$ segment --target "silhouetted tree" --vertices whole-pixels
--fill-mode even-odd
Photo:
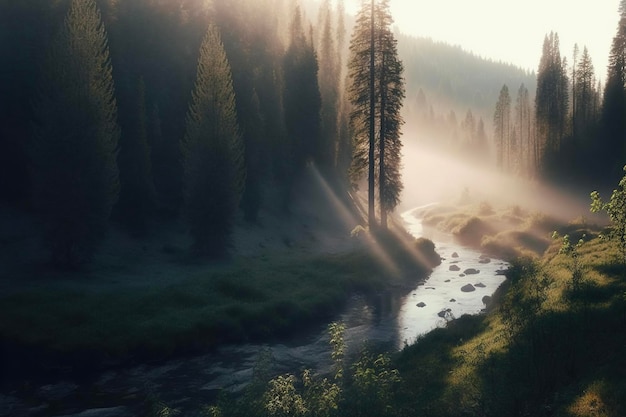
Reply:
[[[386,229],[387,215],[397,205],[402,187],[400,172],[401,149],[400,130],[404,122],[400,114],[405,93],[402,62],[398,59],[397,42],[390,28],[392,22],[388,0],[364,2],[358,16],[350,46],[351,58],[349,65],[351,84],[349,90],[352,107],[351,121],[354,137],[353,177],[358,178],[368,168],[368,218],[370,227],[377,225],[374,210],[376,180],[378,183],[378,194],[381,211],[381,226]],[[378,163],[378,173],[374,170]]]
[[[511,123],[510,119],[511,109],[511,99],[508,87],[505,83],[502,88],[497,102],[494,117],[494,138],[496,150],[496,155],[497,167],[503,171],[509,169],[508,159],[509,157],[509,146],[511,135]]]
[[[562,140],[566,133],[566,119],[568,111],[568,97],[569,83],[565,66],[560,54],[558,33],[551,33],[544,38],[542,55],[537,76],[537,90],[535,98],[535,116],[537,127],[537,138],[540,143],[542,170],[550,169],[552,164],[556,164],[561,148]]]
[[[519,88],[517,94],[515,110],[515,127],[518,138],[518,155],[521,174],[527,176],[531,176],[535,168],[533,153],[534,146],[532,134],[532,115],[529,92],[525,85],[522,83]]]
[[[403,65],[398,56],[396,40],[391,30],[392,20],[388,0],[382,0],[376,17],[380,26],[378,35],[380,56],[377,66],[380,104],[378,148],[379,174],[379,191],[381,228],[387,229],[387,214],[393,211],[400,201],[400,195],[403,188],[401,177],[401,155],[402,143],[400,138],[401,128],[404,123],[401,114],[405,93],[405,86],[403,76]]]
[[[61,29],[52,42],[45,59],[37,102],[34,141],[31,151],[34,201],[45,222],[45,241],[51,250],[53,263],[63,267],[72,267],[89,259],[104,236],[111,210],[117,199],[119,187],[116,151],[119,134],[116,105],[106,32],[94,0],[73,0]]]
[[[338,130],[340,63],[338,47],[335,41],[335,32],[333,31],[332,14],[329,0],[324,0],[320,8],[321,34],[319,42],[319,72],[318,76],[321,99],[321,124],[319,153],[316,158],[322,167],[327,169],[334,166],[336,155],[336,146],[338,139]]]
[[[621,0],[619,10],[620,18],[616,34],[613,39],[609,58],[607,79],[602,110],[602,117],[603,131],[601,149],[601,158],[604,162],[605,170],[612,175],[616,176],[624,162],[626,137],[626,91],[626,0]]]
[[[596,83],[594,69],[587,47],[585,45],[582,55],[579,60],[575,74],[576,80],[572,96],[573,104],[573,110],[576,116],[572,118],[573,124],[573,135],[576,140],[579,135],[585,135],[591,126],[595,124],[597,116],[594,108],[596,99]]]
[[[230,67],[216,27],[210,24],[200,50],[196,81],[188,114],[185,135],[181,145],[183,158],[185,215],[189,224],[190,232],[194,239],[194,251],[211,256],[222,256],[227,249],[245,180],[244,151],[237,122],[236,107]]]
[[[299,5],[295,11],[292,24],[290,44],[285,54],[283,63],[284,79],[284,96],[283,100],[286,128],[290,144],[292,164],[290,177],[301,170],[307,161],[313,160],[319,162],[324,148],[321,144],[320,137],[320,114],[322,102],[318,82],[318,66],[316,54],[313,46],[305,34]]]

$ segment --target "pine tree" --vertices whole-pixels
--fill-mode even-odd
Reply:
[[[375,198],[375,186],[378,181],[378,194],[381,211],[381,224],[385,229],[387,214],[397,205],[402,187],[400,175],[401,150],[400,131],[403,121],[400,112],[405,94],[402,63],[398,58],[397,43],[390,28],[392,22],[388,0],[382,0],[379,4],[372,2],[364,2],[359,12],[350,45],[351,57],[349,64],[349,72],[351,83],[349,90],[350,101],[353,107],[350,119],[354,137],[352,177],[356,181],[367,169],[368,185],[368,219],[370,228],[376,227],[376,217],[374,212]]]
[[[543,51],[537,76],[537,90],[535,98],[535,109],[538,141],[541,150],[542,166],[543,170],[549,169],[557,162],[561,149],[562,140],[566,132],[566,117],[568,112],[569,88],[569,83],[566,71],[566,62],[560,55],[558,34],[551,33],[544,38]]]
[[[611,175],[617,176],[626,156],[626,151],[624,143],[626,143],[626,105],[626,0],[621,0],[619,10],[620,18],[616,34],[613,40],[610,52],[607,79],[602,109],[602,116],[603,132],[601,153],[600,157],[608,168]]]
[[[532,153],[533,145],[531,142],[531,135],[532,119],[529,92],[523,82],[519,87],[517,94],[515,110],[515,128],[518,135],[518,145],[520,170],[522,175],[530,176],[533,170]]]
[[[60,31],[53,40],[46,57],[36,108],[37,118],[31,151],[34,200],[44,219],[45,227],[45,240],[51,251],[53,263],[63,267],[73,267],[89,259],[104,236],[111,210],[117,199],[119,188],[116,151],[119,134],[116,105],[106,32],[94,0],[73,0]]]
[[[336,158],[336,148],[338,132],[339,92],[340,68],[339,55],[333,32],[332,15],[329,0],[325,0],[320,7],[321,31],[319,46],[319,72],[318,77],[321,96],[321,139],[319,154],[317,158],[321,166],[327,169],[333,166]]]
[[[321,145],[320,116],[322,102],[318,82],[318,64],[316,54],[312,45],[305,35],[300,8],[297,6],[295,11],[291,31],[291,37],[290,44],[285,54],[283,63],[284,79],[284,95],[283,99],[286,129],[291,144],[292,166],[290,176],[302,169],[307,161],[313,160],[320,162],[324,147]]]
[[[245,182],[244,151],[237,122],[235,98],[230,67],[216,26],[210,25],[200,48],[196,81],[187,117],[185,135],[181,144],[184,172],[184,192],[185,214],[194,242],[194,248],[197,253],[212,256],[221,256],[227,251],[237,210]]]
[[[509,145],[511,133],[510,112],[511,114],[511,99],[508,87],[505,83],[500,92],[494,115],[494,129],[496,152],[497,167],[502,170],[505,171],[509,169]]]
[[[394,210],[400,201],[400,195],[403,188],[401,177],[401,155],[402,143],[400,138],[401,126],[405,123],[401,115],[401,111],[405,94],[405,88],[403,76],[403,65],[398,57],[397,42],[390,28],[393,21],[390,14],[388,0],[382,0],[378,16],[379,31],[378,38],[379,42],[380,60],[377,64],[378,70],[379,97],[380,101],[379,114],[378,160],[379,166],[379,191],[381,228],[387,229],[387,215]]]
[[[586,133],[589,127],[595,122],[594,106],[595,94],[595,77],[594,68],[587,47],[585,46],[575,73],[576,79],[575,84],[576,88],[572,93],[573,107],[575,109],[576,117],[573,121],[576,128],[574,132],[581,135]]]

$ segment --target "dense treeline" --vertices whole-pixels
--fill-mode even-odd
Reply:
[[[498,150],[498,166],[505,171],[529,177],[539,177],[561,183],[580,182],[609,185],[615,182],[619,177],[626,158],[626,150],[623,145],[626,132],[624,117],[626,110],[626,75],[624,63],[626,59],[626,1],[622,1],[619,8],[620,19],[611,49],[605,87],[601,85],[586,47],[581,50],[576,44],[569,61],[561,53],[558,33],[550,33],[545,36],[538,72],[534,103],[530,103],[528,88],[522,85],[518,91],[513,105],[513,94],[509,92],[509,87],[505,82],[498,99],[494,114],[495,145]]]
[[[405,114],[409,128],[413,130],[420,142],[443,149],[447,152],[455,153],[482,164],[494,164],[496,151],[492,142],[493,126],[491,122],[493,113],[493,97],[497,97],[502,84],[515,85],[523,84],[533,91],[536,83],[536,75],[512,65],[488,60],[465,51],[459,46],[452,46],[425,38],[417,38],[397,33],[399,54],[406,64],[407,96]]]
[[[283,210],[289,210],[295,181],[308,163],[314,162],[333,183],[346,185],[351,149],[341,78],[343,40],[347,37],[341,3],[336,11],[325,1],[319,13],[320,31],[293,4],[280,1],[123,0],[3,2],[0,6],[0,52],[4,68],[0,76],[1,159],[0,198],[32,209],[48,218],[56,210],[55,234],[65,236],[71,228],[76,236],[68,245],[82,256],[56,256],[60,263],[74,264],[89,258],[105,228],[110,214],[133,235],[147,234],[155,214],[184,215],[197,247],[206,252],[220,252],[229,240],[216,237],[215,233],[229,234],[232,213],[240,206],[247,220],[254,223],[264,202],[279,201]],[[102,170],[86,152],[89,146],[108,168]],[[87,127],[93,130],[94,142],[89,144],[81,138]],[[84,184],[83,193],[68,183],[71,177]],[[208,196],[195,191],[203,176]],[[91,9],[91,15],[71,11],[82,5]],[[209,247],[207,240],[220,241],[219,248]],[[92,92],[88,80],[102,85]],[[194,213],[215,213],[200,220]],[[72,146],[67,140],[73,133],[78,141]],[[67,190],[84,195],[89,204]],[[104,191],[96,196],[95,182]],[[236,137],[239,145],[225,146]],[[86,104],[91,93],[94,109]],[[229,110],[206,113],[207,108]],[[63,52],[70,47],[83,52]],[[202,157],[202,148],[213,148]],[[76,89],[76,100],[68,93]],[[66,72],[75,66],[77,74]],[[231,84],[232,93],[223,90]],[[95,40],[89,31],[98,32]],[[84,72],[85,84],[79,83]]]

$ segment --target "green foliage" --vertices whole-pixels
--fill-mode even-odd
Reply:
[[[99,11],[94,0],[73,0],[61,30],[53,40],[46,56],[36,107],[35,137],[31,149],[33,191],[36,204],[44,219],[46,244],[51,250],[53,262],[59,266],[72,267],[89,259],[104,236],[112,207],[117,200],[119,187],[116,157],[119,129],[116,122],[117,112],[106,32],[101,20]]]
[[[583,274],[584,270],[581,261],[579,251],[584,243],[585,235],[574,245],[571,243],[569,235],[562,236],[562,243],[558,253],[565,255],[571,259],[572,269],[572,289],[575,293],[580,291],[583,279]],[[551,237],[556,240],[560,238],[559,234],[555,231]]]
[[[297,391],[295,385],[296,377],[293,375],[277,376],[269,382],[268,390],[265,394],[264,399],[264,407],[269,416],[283,417],[284,416],[303,416],[308,412],[303,398]]]
[[[500,307],[500,314],[504,323],[507,336],[513,343],[522,343],[525,330],[533,328],[538,321],[538,315],[541,311],[543,305],[548,298],[547,290],[553,284],[553,280],[545,273],[537,262],[531,259],[523,258],[514,261],[510,267],[508,276],[512,282],[507,294]]]
[[[618,187],[613,192],[609,201],[605,203],[601,198],[599,192],[595,191],[591,193],[591,211],[595,213],[605,211],[609,216],[612,226],[610,233],[607,237],[618,241],[619,247],[621,251],[624,263],[626,260],[626,174],[620,181]],[[626,171],[626,166],[623,170]]]
[[[329,342],[331,346],[332,350],[331,356],[334,362],[335,379],[340,380],[344,374],[344,361],[346,345],[344,340],[345,326],[344,322],[334,322],[328,325],[328,331],[330,338]]]
[[[245,178],[244,151],[238,126],[230,67],[223,48],[217,28],[210,24],[200,50],[197,78],[187,118],[186,131],[181,147],[184,160],[184,183],[185,213],[194,241],[194,249],[199,253],[214,256],[222,255],[227,249],[234,219],[243,190]]]
[[[213,416],[295,416],[312,417],[390,415],[399,415],[397,407],[397,390],[401,381],[398,370],[394,369],[390,356],[386,354],[374,354],[364,351],[351,367],[352,372],[347,376],[337,374],[330,380],[325,377],[315,376],[312,370],[304,370],[299,378],[293,374],[280,375],[268,380],[259,379],[255,376],[242,398],[229,403],[223,401],[207,409],[207,414]],[[339,321],[329,325],[328,330],[333,351],[332,356],[335,363],[343,365],[345,343],[342,336],[346,326]],[[262,356],[259,362],[266,363]]]
[[[401,380],[398,370],[392,367],[391,358],[386,354],[372,354],[366,351],[361,356],[353,366],[352,384],[348,396],[349,400],[348,405],[354,415],[361,416],[375,415],[379,416],[394,415],[396,411],[396,396]]]

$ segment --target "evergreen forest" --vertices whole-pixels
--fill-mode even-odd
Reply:
[[[546,32],[536,70],[525,70],[434,39],[406,34],[394,23],[393,0],[360,0],[355,13],[341,0],[0,0],[0,417],[215,416],[499,416],[618,417],[626,414],[626,0],[621,0],[606,73],[599,73],[583,37],[572,51],[562,51],[558,32]]]

